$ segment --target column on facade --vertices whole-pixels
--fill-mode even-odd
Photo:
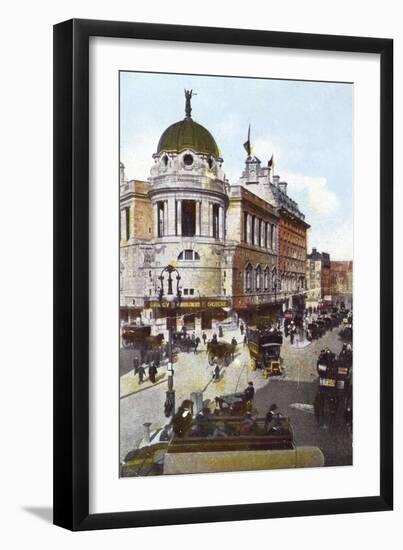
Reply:
[[[209,230],[208,235],[212,237],[213,237],[214,233],[214,203],[210,202],[209,205]]]
[[[223,207],[221,206],[219,206],[219,210],[218,211],[219,215],[218,226],[218,238],[222,240],[224,237],[224,220]]]
[[[207,202],[203,200],[200,203],[200,219],[201,231],[201,235],[206,236],[208,236],[209,226],[209,215],[208,202]]]
[[[196,201],[195,208],[195,216],[196,220],[195,229],[195,234],[196,236],[200,236],[201,234],[201,203],[200,201]]]
[[[167,201],[166,216],[167,223],[166,225],[167,231],[166,229],[166,234],[171,236],[176,234],[176,229],[175,225],[176,221],[176,210],[175,212],[176,207],[175,198],[173,197],[169,197]]]
[[[158,236],[158,204],[157,202],[153,204],[154,222],[154,237],[157,238]]]
[[[177,222],[176,231],[176,235],[181,236],[182,232],[182,201],[177,199],[176,204],[176,224]]]
[[[164,201],[164,213],[163,228],[163,232],[164,236],[165,236],[169,234],[168,227],[168,201]]]

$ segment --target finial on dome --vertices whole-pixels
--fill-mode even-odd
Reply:
[[[191,99],[193,95],[198,95],[192,91],[194,90],[186,90],[185,88],[185,99],[186,97],[185,110],[186,118],[191,118],[191,110],[192,112],[191,103]]]

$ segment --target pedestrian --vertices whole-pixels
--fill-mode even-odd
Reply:
[[[247,343],[247,338],[246,333],[243,339],[243,347],[245,347]]]
[[[252,401],[254,397],[255,391],[252,380],[248,384],[247,388],[244,390],[243,395],[243,400],[246,401]]]
[[[134,377],[137,373],[140,365],[139,359],[136,355],[133,359],[133,365]]]
[[[293,320],[290,325],[289,331],[290,337],[290,342],[292,346],[294,342],[295,330],[296,332],[295,326]]]
[[[204,345],[205,346],[206,344],[207,336],[205,332],[203,330],[202,337]]]
[[[215,367],[213,373],[213,380],[214,380],[218,381],[220,376],[220,369],[218,363],[215,363]]]
[[[242,337],[244,333],[244,326],[242,322],[240,325],[240,330]]]
[[[218,342],[217,335],[215,332],[212,337],[211,343],[216,344]]]
[[[223,330],[222,325],[219,325],[218,329],[219,331],[219,337],[222,338],[223,336]]]
[[[195,338],[194,347],[194,353],[196,354],[198,346],[200,343],[200,338],[198,337]]]
[[[139,384],[141,385],[143,382],[144,381],[145,369],[143,365],[139,365],[139,366],[137,370]]]
[[[150,364],[149,371],[149,377],[150,381],[154,384],[156,381],[157,368],[155,366],[153,362]]]

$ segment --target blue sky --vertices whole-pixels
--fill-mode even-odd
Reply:
[[[249,122],[251,125],[251,139],[255,153],[265,165],[273,153],[275,161],[275,172],[288,182],[288,193],[299,205],[311,227],[309,234],[309,247],[315,246],[321,251],[328,251],[334,260],[347,260],[353,257],[352,189],[352,120],[353,88],[352,84],[166,74],[123,72],[121,76],[121,159],[126,167],[128,179],[147,179],[160,136],[168,126],[184,117],[184,88],[193,89],[196,94],[192,99],[192,117],[210,131],[216,140],[223,158],[225,171],[230,183],[236,183],[243,169],[246,156],[243,144],[246,140]]]

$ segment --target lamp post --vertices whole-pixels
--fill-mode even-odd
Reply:
[[[181,301],[181,292],[179,286],[181,278],[178,271],[171,265],[169,265],[163,268],[159,277],[160,283],[159,296],[159,300],[161,307],[164,297],[169,302],[175,304],[175,311],[177,306]],[[175,413],[175,391],[173,388],[173,378],[174,374],[173,363],[172,328],[168,326],[168,364],[167,368],[168,372],[168,389],[166,393],[166,399],[164,407],[166,418],[173,417]],[[165,275],[167,275],[167,291],[165,295],[164,288]],[[176,279],[176,293],[173,289],[174,275]],[[175,320],[176,318],[176,310],[175,312]]]

